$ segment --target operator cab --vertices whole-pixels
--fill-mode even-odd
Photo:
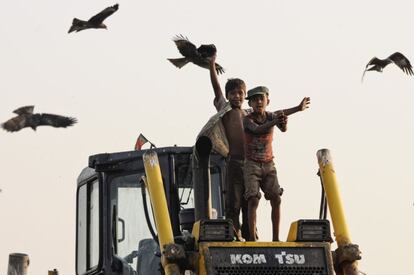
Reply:
[[[147,150],[126,152],[98,154],[89,157],[89,165],[80,174],[77,181],[77,220],[76,243],[76,274],[152,274],[160,268],[160,257],[157,239],[157,234],[153,219],[149,197],[146,193],[143,177],[145,173],[142,157]],[[193,147],[168,147],[153,149],[158,155],[171,222],[174,236],[181,236],[183,230],[191,231],[194,220],[194,202],[192,176],[192,161]],[[225,166],[224,157],[212,154],[210,159],[211,197],[213,209],[219,219],[224,217],[223,192]]]

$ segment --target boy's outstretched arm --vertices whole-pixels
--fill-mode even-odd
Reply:
[[[216,68],[216,64],[215,62],[216,58],[216,54],[214,54],[210,59],[209,69],[210,73],[210,78],[212,86],[214,91],[215,97],[214,102],[216,103],[220,101],[221,99],[224,100],[224,98],[218,79]]]
[[[304,111],[305,109],[309,108],[310,102],[310,97],[307,97],[303,98],[299,105],[291,108],[289,109],[285,109],[276,111],[275,113],[283,112],[284,114],[288,116],[295,113],[300,111]]]
[[[287,128],[286,129],[287,121],[287,116],[281,113],[276,115],[273,119],[268,121],[263,124],[259,125],[249,118],[248,117],[244,117],[243,122],[244,130],[250,132],[254,134],[264,134],[268,132],[270,128],[276,125],[282,132],[285,132]]]

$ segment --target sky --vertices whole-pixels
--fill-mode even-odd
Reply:
[[[320,189],[316,151],[327,147],[331,152],[352,242],[359,244],[363,257],[358,266],[367,274],[414,274],[411,247],[414,243],[414,189],[412,167],[414,124],[409,121],[414,115],[414,78],[406,75],[392,63],[382,73],[368,72],[361,84],[361,76],[367,62],[374,56],[384,58],[397,51],[414,59],[414,39],[411,34],[414,2],[401,0],[389,1],[274,1],[119,1],[119,10],[105,21],[109,30],[90,30],[67,34],[73,17],[86,19],[116,2],[92,0],[54,1],[50,0],[32,1],[15,0],[3,3],[0,13],[0,76],[0,122],[13,117],[12,111],[21,106],[35,105],[35,111],[76,117],[79,123],[67,129],[41,127],[35,132],[28,128],[14,134],[0,130],[0,162],[2,179],[0,183],[0,273],[6,273],[9,253],[17,252],[28,253],[31,260],[28,274],[44,274],[55,267],[63,274],[75,274],[75,236],[76,178],[88,162],[88,155],[131,150],[140,132],[158,146],[193,146],[197,134],[209,117],[215,113],[208,70],[189,64],[179,70],[165,59],[180,56],[171,39],[178,34],[186,35],[194,44],[215,44],[218,50],[217,62],[227,70],[219,79],[223,87],[227,79],[233,77],[243,78],[249,88],[264,84],[270,89],[269,111],[297,106],[304,96],[311,97],[311,107],[306,111],[291,115],[287,133],[276,132],[273,146],[280,184],[285,190],[282,200],[281,239],[286,237],[291,222],[303,218],[318,218]],[[270,206],[263,199],[259,206],[259,232],[262,240],[271,240]]]

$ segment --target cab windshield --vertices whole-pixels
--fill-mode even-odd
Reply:
[[[111,191],[110,202],[111,206],[113,249],[114,254],[124,260],[136,271],[137,267],[138,250],[140,241],[146,239],[153,239],[146,220],[143,201],[142,191],[143,183],[141,180],[143,174],[133,174],[124,176],[114,177],[110,184]],[[152,216],[152,212],[149,197],[147,197],[146,202],[151,225],[155,229]]]
[[[138,266],[144,262],[147,266],[151,264],[158,265],[154,261],[159,261],[160,257],[151,258],[141,254],[159,255],[159,250],[157,242],[150,230],[145,213],[144,200],[145,199],[148,216],[154,235],[156,235],[156,228],[154,222],[149,194],[143,197],[142,190],[145,186],[142,180],[144,172],[119,176],[115,176],[109,180],[110,186],[110,199],[112,231],[112,248],[113,254],[120,258],[123,262],[128,264],[132,269],[140,274],[142,267]],[[164,182],[164,184],[169,184],[176,187],[170,190],[166,198],[172,203],[176,200],[171,198],[176,196],[181,210],[194,207],[194,194],[192,186],[192,179],[191,166],[187,164],[176,163],[174,176],[171,182]],[[223,214],[223,209],[221,199],[221,189],[222,183],[221,178],[221,171],[217,166],[210,170],[211,174],[212,192],[212,201],[215,214],[220,218]],[[152,264],[147,262],[152,260]]]

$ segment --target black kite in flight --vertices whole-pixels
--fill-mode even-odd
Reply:
[[[84,21],[76,18],[73,19],[72,25],[69,30],[68,33],[70,33],[74,31],[78,32],[87,29],[94,28],[98,28],[96,29],[102,28],[107,29],[107,27],[103,22],[104,20],[118,10],[119,5],[115,3],[115,5],[108,7],[99,13],[90,18],[88,21]]]
[[[18,116],[12,118],[0,125],[5,130],[11,132],[15,132],[20,130],[26,127],[31,127],[34,131],[39,126],[44,126],[63,127],[65,128],[72,125],[78,121],[74,118],[51,114],[39,114],[41,113],[33,114],[34,106],[23,106],[12,112],[18,114]]]
[[[376,57],[372,58],[367,64],[365,69],[361,80],[363,80],[366,71],[375,71],[382,72],[383,70],[388,64],[393,63],[397,65],[402,71],[409,75],[413,75],[414,74],[409,60],[402,54],[398,52],[395,52],[387,58],[385,59],[380,59]],[[373,66],[369,68],[368,69],[369,66]]]
[[[179,35],[173,39],[179,51],[184,57],[182,58],[178,58],[174,59],[170,58],[168,60],[177,67],[181,68],[189,62],[191,62],[199,66],[204,68],[209,69],[209,58],[216,53],[216,48],[214,44],[206,45],[202,45],[198,48],[187,39],[189,38]],[[216,69],[218,74],[224,73],[224,68],[216,63]]]

